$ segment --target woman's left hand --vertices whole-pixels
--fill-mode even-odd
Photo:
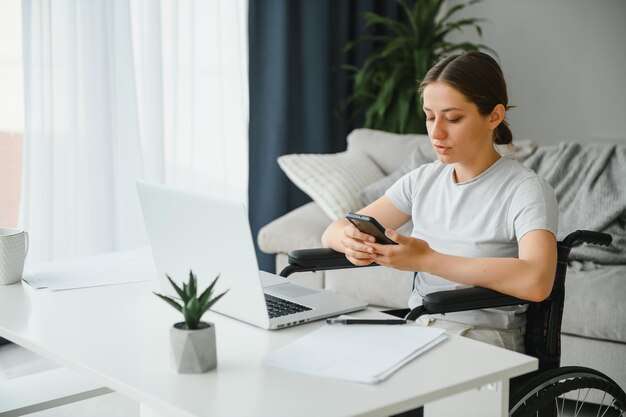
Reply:
[[[366,242],[365,244],[374,248],[375,252],[373,259],[377,264],[401,270],[412,271],[427,271],[429,263],[436,253],[428,244],[426,241],[401,234],[392,229],[385,229],[385,235],[398,244],[382,244]]]

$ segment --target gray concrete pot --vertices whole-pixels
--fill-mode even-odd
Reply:
[[[170,336],[171,340],[174,365],[178,373],[203,373],[215,368],[217,364],[216,351],[216,346],[215,327],[213,323],[200,322],[197,330],[188,330],[184,322],[180,322],[175,324],[170,330]]]

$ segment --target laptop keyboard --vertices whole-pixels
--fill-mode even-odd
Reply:
[[[292,302],[267,294],[264,294],[269,315],[270,319],[300,312],[311,310],[311,308]]]

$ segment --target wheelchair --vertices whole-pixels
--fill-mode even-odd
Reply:
[[[609,246],[612,241],[611,235],[592,231],[577,230],[557,243],[558,251],[557,267],[553,288],[548,298],[541,302],[532,302],[499,293],[492,290],[477,287],[432,293],[424,297],[422,305],[410,310],[391,310],[385,312],[412,321],[425,314],[440,314],[479,309],[528,304],[525,336],[525,353],[539,360],[538,371],[511,380],[509,398],[509,415],[513,417],[579,415],[604,417],[615,416],[626,417],[626,392],[608,376],[591,368],[572,366],[560,367],[560,339],[565,290],[567,263],[571,249],[576,245],[584,243]],[[289,264],[279,274],[287,278],[291,273],[359,267],[350,263],[343,254],[329,248],[296,250],[289,253]],[[421,415],[422,411],[414,410],[399,416]]]

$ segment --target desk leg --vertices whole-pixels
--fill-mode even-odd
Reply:
[[[469,390],[425,405],[424,412],[425,417],[446,417],[456,415],[470,417],[503,417],[508,416],[509,388],[509,381],[505,380],[482,386],[478,388]]]

